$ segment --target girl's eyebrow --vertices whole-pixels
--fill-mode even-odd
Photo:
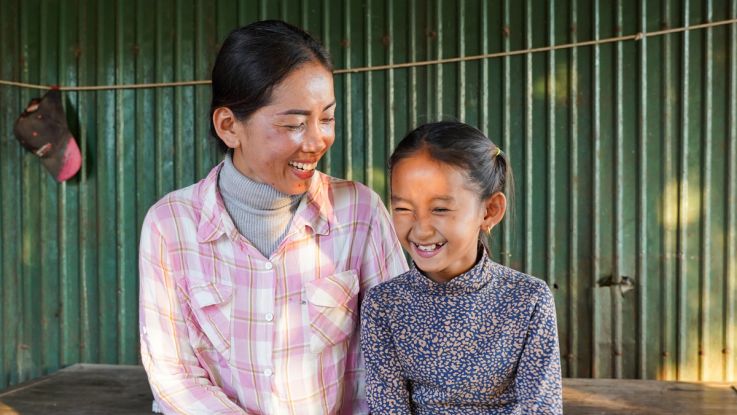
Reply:
[[[452,202],[455,200],[453,196],[439,196],[431,199],[431,201],[435,201]],[[390,198],[391,202],[403,202],[407,200],[398,196],[392,195]]]
[[[312,112],[308,110],[296,109],[291,109],[286,111],[275,114],[278,115],[301,115],[308,116],[312,114]],[[324,112],[325,111],[336,104],[336,100],[333,100],[331,103],[324,107],[322,111]]]

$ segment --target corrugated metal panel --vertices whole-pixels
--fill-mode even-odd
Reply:
[[[321,164],[328,173],[366,182],[385,197],[389,188],[384,165],[396,142],[417,123],[442,118],[458,118],[484,129],[511,157],[517,184],[516,220],[501,228],[491,244],[499,261],[547,280],[557,302],[564,376],[737,380],[737,52],[737,25],[726,26],[610,44],[484,60],[335,76],[338,101],[337,142]],[[36,91],[0,86],[0,190],[2,197],[0,252],[0,389],[77,362],[137,363],[137,241],[143,216],[155,199],[201,178],[219,158],[207,137],[208,86],[64,93],[70,125],[79,139],[85,162],[80,176],[59,186],[12,138],[12,122]],[[303,26],[325,41],[338,69],[518,50],[737,18],[737,1],[550,0],[546,2],[381,0],[350,2],[321,0],[245,1],[164,0],[128,2],[5,0],[0,11],[0,79],[47,84],[84,85],[206,79],[218,45],[232,28],[261,18],[281,18]],[[634,290],[621,292],[622,281],[634,281]]]

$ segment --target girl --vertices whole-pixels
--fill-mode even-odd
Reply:
[[[496,263],[490,259],[485,237],[502,219],[506,210],[505,182],[511,184],[512,176],[506,156],[480,131],[462,123],[440,122],[421,126],[410,133],[401,141],[390,160],[392,218],[399,240],[415,264],[411,270],[372,289],[363,304],[361,318],[361,339],[367,367],[367,397],[372,414],[562,414],[560,365],[554,301],[545,282]]]

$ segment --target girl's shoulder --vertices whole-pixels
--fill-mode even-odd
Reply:
[[[491,261],[490,270],[494,277],[493,288],[505,294],[517,296],[533,297],[537,298],[551,296],[552,294],[549,287],[546,282],[541,279],[495,262]]]
[[[368,293],[366,301],[371,302],[377,302],[385,304],[401,302],[410,300],[412,291],[411,277],[412,269],[386,281],[380,283],[370,289]]]

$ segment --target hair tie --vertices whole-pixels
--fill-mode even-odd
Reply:
[[[502,151],[501,150],[497,145],[496,149],[496,153],[495,151],[494,157],[496,157],[500,155]]]

